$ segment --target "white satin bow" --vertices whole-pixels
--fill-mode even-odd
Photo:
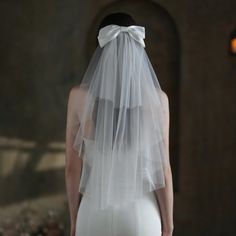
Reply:
[[[128,32],[130,36],[138,42],[144,47],[145,47],[144,39],[145,37],[145,28],[141,26],[134,25],[128,26],[123,26],[115,25],[111,24],[113,25],[108,25],[100,29],[99,33],[97,38],[98,38],[99,43],[100,47],[102,47],[109,42],[118,36],[120,32]]]

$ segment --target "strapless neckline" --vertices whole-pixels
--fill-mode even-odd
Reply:
[[[84,137],[82,138],[86,141],[94,142],[94,140]]]
[[[94,144],[94,140],[84,137],[83,138],[84,142],[86,146],[89,144],[91,145]]]

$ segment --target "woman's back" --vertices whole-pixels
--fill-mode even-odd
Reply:
[[[170,189],[171,179],[169,178],[170,168],[168,146],[169,116],[168,97],[162,90],[153,68],[146,53],[144,40],[145,36],[145,28],[131,23],[123,22],[119,25],[119,19],[127,19],[127,15],[122,14],[111,14],[101,25],[98,36],[99,45],[93,55],[80,85],[72,89],[68,104],[66,157],[67,181],[67,190],[69,201],[71,221],[71,236],[110,236],[114,235],[131,236],[161,236],[163,228],[161,220],[163,220],[165,229],[171,226],[171,194]],[[155,191],[162,188],[160,200],[160,210],[157,201]],[[82,201],[78,201],[78,195],[82,196]]]

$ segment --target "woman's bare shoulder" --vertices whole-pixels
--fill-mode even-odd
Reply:
[[[78,99],[79,99],[79,102],[81,99],[82,101],[85,94],[87,92],[79,86],[81,85],[75,85],[71,87],[69,91],[69,98],[71,98],[71,100]]]
[[[77,94],[82,92],[81,91],[80,85],[76,85],[72,86],[69,90],[69,95],[72,96],[79,95]]]
[[[167,93],[165,91],[161,90],[161,95],[162,99],[166,105],[167,104],[168,104],[169,101]]]
[[[78,85],[75,85],[71,87],[69,91],[68,104],[69,106],[78,117],[80,118],[81,115],[83,111],[85,99],[86,91],[83,89]]]
[[[160,95],[161,103],[163,104],[164,110],[168,111],[169,109],[169,101],[167,93],[160,88],[158,88],[158,94]]]
[[[157,91],[160,96],[161,99],[163,103],[167,104],[169,102],[168,99],[167,93],[160,88],[157,88]]]

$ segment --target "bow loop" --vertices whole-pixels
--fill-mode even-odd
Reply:
[[[128,32],[131,37],[138,42],[144,47],[145,47],[144,39],[145,37],[145,28],[141,26],[134,25],[128,26],[110,25],[108,25],[100,29],[98,37],[97,36],[99,43],[100,47],[104,47],[107,43],[114,39],[118,36],[120,32]]]

